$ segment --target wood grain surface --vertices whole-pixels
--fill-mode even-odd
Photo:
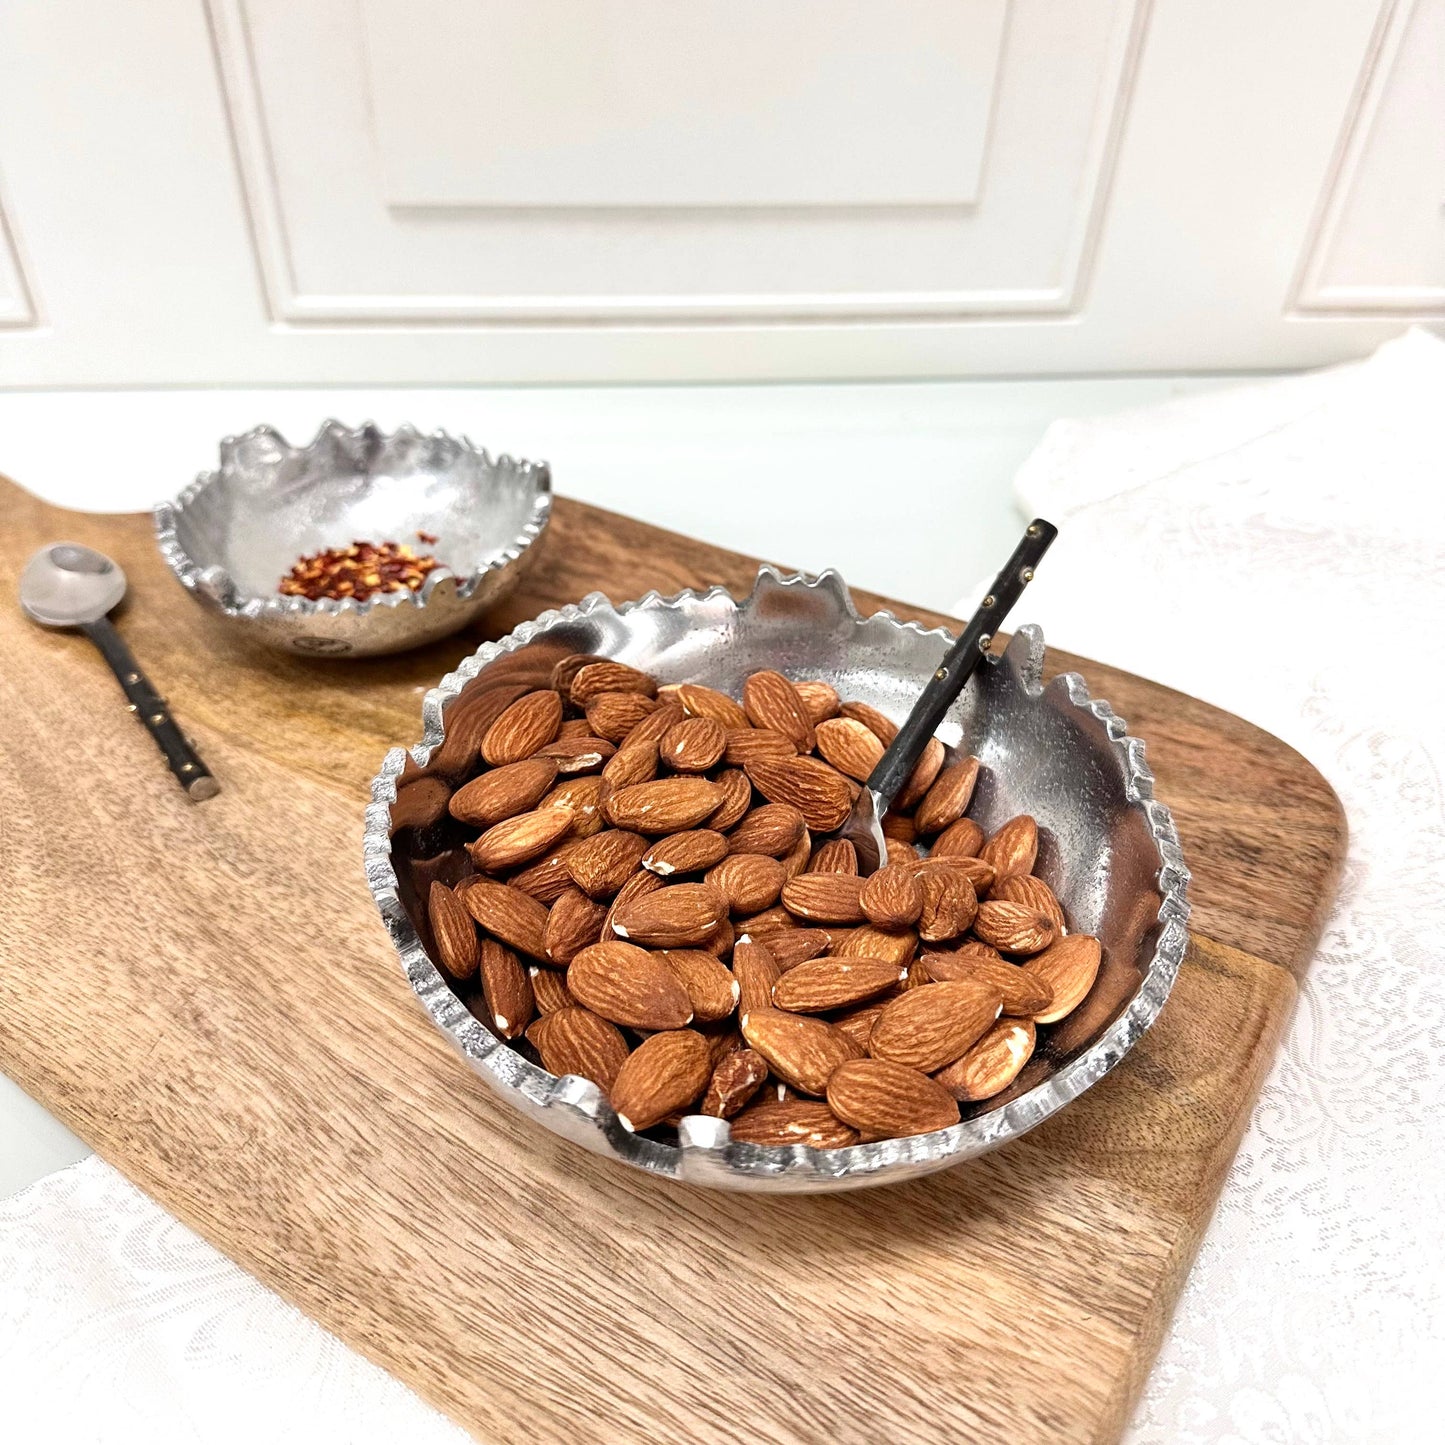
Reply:
[[[103,547],[127,567],[134,600],[118,624],[225,786],[214,801],[188,805],[82,638],[41,632],[0,606],[0,692],[9,726],[0,790],[0,878],[8,911],[0,973],[0,1066],[169,1209],[255,1275],[487,1441],[1087,1441],[1116,1439],[1144,1379],[1287,1018],[1338,869],[1345,834],[1333,794],[1291,749],[1238,719],[1103,666],[1065,658],[1142,733],[1196,873],[1196,938],[1164,1015],[1119,1069],[1055,1119],[1007,1149],[911,1185],[844,1196],[757,1198],[690,1191],[594,1158],[518,1118],[486,1089],[426,1018],[403,981],[363,883],[359,861],[361,803],[384,748],[418,735],[420,694],[476,642],[459,638],[407,658],[335,666],[249,651],[178,590],[153,554],[147,519],[62,514],[0,483],[0,588],[8,598],[32,548],[63,537]],[[746,589],[755,562],[562,500],[527,589],[489,622],[495,631],[595,588],[620,598],[717,582]]]

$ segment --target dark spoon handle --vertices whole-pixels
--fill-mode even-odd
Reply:
[[[1031,521],[1021,540],[959,638],[943,660],[894,739],[868,779],[867,787],[879,797],[879,815],[897,795],[936,729],[974,671],[1010,609],[1015,604],[1057,534],[1057,528],[1041,518]]]
[[[103,618],[80,627],[105,658],[126,696],[132,712],[143,722],[164,755],[173,775],[194,802],[214,797],[220,786],[184,736],[168,710],[165,702],[140,668],[133,655],[108,618]]]

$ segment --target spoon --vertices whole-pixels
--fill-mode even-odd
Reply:
[[[954,645],[950,649],[861,790],[845,823],[831,836],[853,843],[861,877],[875,872],[887,854],[880,821],[909,776],[942,719],[987,652],[1001,622],[1018,599],[1057,534],[1057,527],[1037,517],[1028,526],[1024,535]]]
[[[122,567],[106,556],[80,544],[56,543],[43,548],[29,560],[20,578],[21,607],[34,622],[53,628],[78,628],[99,648],[128,698],[129,708],[144,723],[164,755],[175,777],[192,800],[201,801],[217,795],[219,786],[165,708],[165,702],[146,677],[107,615],[123,599],[127,585]]]

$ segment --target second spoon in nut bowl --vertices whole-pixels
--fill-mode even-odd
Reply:
[[[957,640],[939,666],[858,795],[848,818],[832,836],[854,844],[860,876],[876,872],[887,853],[880,822],[913,770],[926,745],[986,653],[1005,616],[1016,603],[1057,534],[1056,526],[1038,517],[1029,523],[1021,540]]]

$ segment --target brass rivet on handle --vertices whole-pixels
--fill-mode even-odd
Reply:
[[[1026,584],[1032,581],[1034,576],[1034,572],[1032,568],[1026,567],[1020,571],[1020,580]]]

